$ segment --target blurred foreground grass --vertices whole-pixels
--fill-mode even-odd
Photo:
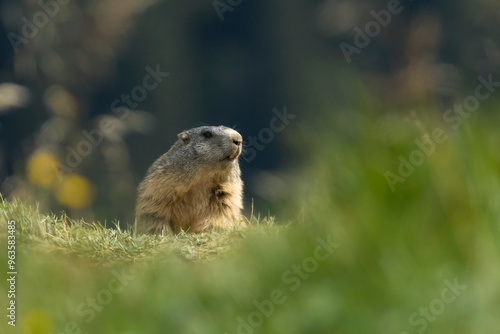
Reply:
[[[172,237],[133,236],[125,231],[107,229],[81,222],[66,223],[67,218],[42,214],[17,202],[3,202],[0,217],[0,238],[5,246],[7,220],[15,220],[18,227],[17,263],[18,271],[17,291],[18,315],[16,329],[8,327],[4,318],[0,326],[0,333],[380,333],[497,333],[500,326],[500,181],[500,134],[491,120],[472,118],[459,129],[453,129],[435,119],[422,117],[413,119],[388,114],[382,117],[348,116],[349,125],[334,132],[327,128],[328,120],[297,137],[297,145],[302,145],[302,172],[290,174],[289,195],[277,221],[295,221],[285,230],[271,223],[254,225],[248,229],[209,234]],[[446,140],[424,154],[424,160],[391,189],[385,177],[387,171],[397,174],[401,158],[408,159],[419,147],[415,141],[424,137],[439,127],[446,133]],[[6,285],[2,279],[0,300],[5,313]],[[3,246],[0,261],[6,264],[6,250]]]

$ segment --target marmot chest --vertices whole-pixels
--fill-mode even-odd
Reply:
[[[211,208],[217,209],[223,209],[230,206],[230,199],[231,195],[222,185],[218,184],[211,188],[209,192],[209,204]]]

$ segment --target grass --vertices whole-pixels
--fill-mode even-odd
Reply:
[[[402,334],[426,333],[496,334],[500,325],[500,290],[497,283],[500,279],[500,135],[491,119],[470,117],[461,129],[455,130],[435,119],[422,117],[415,124],[398,115],[371,116],[352,115],[347,126],[340,126],[336,132],[328,127],[343,120],[322,119],[322,123],[293,132],[302,166],[284,177],[285,194],[277,211],[278,221],[294,221],[286,228],[269,220],[255,220],[249,228],[197,235],[183,234],[176,236],[136,236],[127,231],[104,228],[99,224],[72,220],[63,215],[43,214],[17,201],[3,201],[0,213],[0,240],[6,240],[6,221],[14,219],[18,225],[18,243],[16,247],[18,320],[16,329],[0,322],[0,333],[115,333],[119,334],[160,333],[274,333],[387,333]],[[397,172],[400,156],[407,158],[418,148],[414,142],[437,127],[446,130],[447,140],[436,147],[415,170],[392,190],[384,176],[385,171]],[[117,276],[126,277],[123,289],[112,293]],[[0,284],[0,296],[6,296],[7,286],[3,280]],[[0,253],[0,263],[8,262],[5,248]],[[321,245],[333,242],[337,246],[330,252]],[[463,290],[450,291],[449,284],[458,284]]]
[[[182,233],[175,235],[160,236],[146,235],[136,235],[133,228],[126,230],[122,230],[117,223],[114,228],[107,228],[98,222],[88,222],[68,218],[66,214],[42,214],[36,209],[28,206],[14,198],[13,202],[2,200],[1,209],[0,230],[4,231],[4,239],[8,219],[16,221],[17,231],[17,240],[35,251],[56,252],[87,258],[96,264],[103,265],[131,262],[135,263],[151,261],[168,257],[174,256],[181,260],[196,261],[209,261],[227,252],[249,233],[257,229],[266,233],[277,232],[280,228],[274,222],[274,218],[268,218],[252,217],[250,230],[241,227],[229,230],[224,230],[198,234]]]

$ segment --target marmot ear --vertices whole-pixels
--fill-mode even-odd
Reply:
[[[179,139],[181,139],[184,143],[188,143],[190,139],[189,135],[185,132],[181,132],[183,133],[178,134]]]

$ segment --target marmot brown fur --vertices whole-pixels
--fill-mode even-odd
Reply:
[[[166,154],[162,156],[150,167],[145,178],[139,186],[136,210],[138,233],[161,233],[170,231],[176,233],[184,231],[197,233],[220,227],[224,228],[236,226],[241,222],[241,211],[243,207],[243,184],[238,159],[242,151],[242,136],[234,130],[223,126],[216,127],[206,126],[184,131],[178,135],[179,139]]]

